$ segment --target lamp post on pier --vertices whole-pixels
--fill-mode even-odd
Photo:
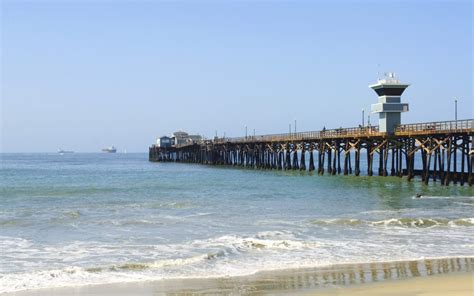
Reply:
[[[457,100],[458,102],[457,98],[454,98],[455,108],[455,126],[456,126],[455,128],[457,129]]]
[[[364,108],[362,108],[362,127],[364,127],[364,120],[365,112]]]
[[[247,125],[245,125],[245,139],[247,139],[247,134],[248,136],[247,129]]]

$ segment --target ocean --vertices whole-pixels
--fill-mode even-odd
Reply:
[[[174,163],[149,163],[147,154],[1,154],[0,209],[0,293],[39,288],[183,278],[229,277],[253,274],[257,272],[290,268],[315,268],[341,264],[384,262],[435,258],[474,257],[474,200],[472,187],[453,186],[445,187],[438,184],[423,185],[419,180],[407,182],[405,178],[389,177],[322,176],[298,171],[269,171]]]

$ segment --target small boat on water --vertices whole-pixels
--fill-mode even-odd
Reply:
[[[116,153],[117,149],[113,146],[110,147],[102,149],[102,152],[109,153]]]
[[[73,152],[75,151],[72,151],[64,150],[60,148],[59,150],[58,148],[58,153],[62,155],[65,154],[75,153]]]

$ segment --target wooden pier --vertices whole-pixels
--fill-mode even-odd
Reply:
[[[410,181],[418,174],[426,185],[431,180],[447,186],[451,183],[472,186],[474,180],[473,173],[474,151],[473,143],[474,129],[474,119],[465,120],[407,124],[398,125],[394,133],[379,132],[378,126],[368,127],[344,128],[307,132],[265,135],[231,138],[217,138],[197,144],[189,144],[166,148],[161,148],[155,145],[149,148],[149,160],[159,162],[183,162],[213,165],[222,165],[271,170],[287,170],[316,171],[321,175],[351,174],[372,176],[375,169],[378,176],[405,176]]]

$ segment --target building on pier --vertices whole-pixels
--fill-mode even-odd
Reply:
[[[186,132],[182,131],[178,131],[173,133],[173,137],[172,137],[174,140],[173,144],[176,145],[190,144],[194,143],[198,143],[202,140],[202,136],[198,135],[191,135]]]
[[[409,108],[408,103],[401,103],[401,96],[409,84],[405,84],[396,79],[393,73],[388,73],[388,75],[385,79],[381,79],[375,84],[368,86],[371,88],[377,93],[379,99],[377,104],[372,104],[372,113],[379,113],[379,132],[385,132],[393,134],[398,126],[401,124],[401,112],[408,112]]]
[[[156,147],[167,148],[175,146],[190,144],[199,143],[202,141],[202,136],[198,135],[190,135],[186,132],[182,131],[177,131],[172,134],[172,136],[163,136],[157,139],[156,143]]]
[[[173,143],[173,139],[171,137],[165,136],[163,136],[157,139],[157,147],[166,148],[167,148],[171,147]]]

